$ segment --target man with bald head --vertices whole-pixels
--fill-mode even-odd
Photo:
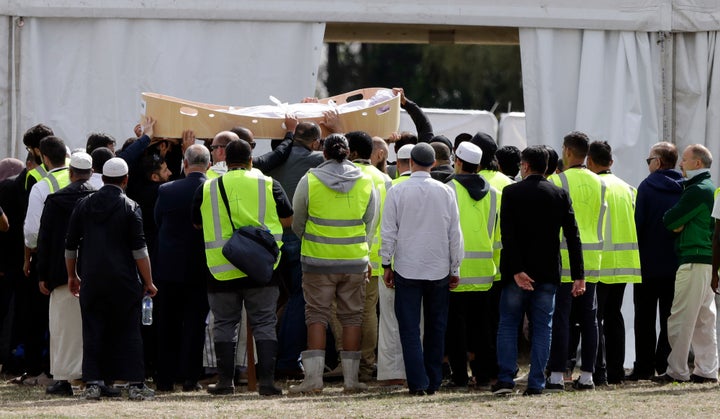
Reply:
[[[387,173],[387,160],[389,153],[389,148],[386,141],[380,137],[372,137],[372,153],[370,158],[371,164],[383,173]]]
[[[208,311],[206,283],[210,275],[206,265],[202,232],[192,227],[191,208],[195,192],[207,179],[205,174],[210,164],[210,154],[206,147],[199,145],[192,145],[185,150],[183,163],[185,178],[166,183],[160,186],[154,215],[158,230],[158,241],[164,245],[159,246],[155,269],[157,283],[164,291],[155,298],[155,309],[158,338],[158,348],[157,388],[161,391],[172,391],[175,381],[183,381],[183,391],[196,390],[198,380],[203,369],[202,357],[204,340],[205,321]]]

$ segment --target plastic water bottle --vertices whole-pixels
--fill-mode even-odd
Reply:
[[[145,295],[142,301],[142,324],[147,326],[153,324],[153,300],[149,295]]]

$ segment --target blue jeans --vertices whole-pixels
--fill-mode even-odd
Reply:
[[[503,287],[500,302],[500,319],[497,338],[497,356],[499,368],[498,382],[514,383],[513,379],[517,366],[517,347],[518,331],[523,319],[523,315],[527,309],[531,324],[531,367],[528,379],[528,388],[541,389],[545,388],[545,379],[544,370],[549,357],[555,296],[557,285],[552,283],[545,283],[535,282],[533,291],[525,291],[519,288],[515,281],[511,280]]]
[[[307,345],[307,331],[305,321],[305,302],[302,287],[302,269],[300,259],[301,241],[293,232],[284,232],[283,237],[283,243],[281,261],[278,267],[289,289],[289,295],[280,324],[278,335],[279,346],[277,368],[281,370],[295,370],[299,369],[298,359],[301,352],[305,350]]]
[[[410,391],[426,390],[435,391],[439,389],[442,379],[442,364],[444,353],[444,343],[447,324],[449,299],[449,276],[439,280],[420,280],[403,278],[396,271],[394,275],[395,293],[395,308],[403,354],[408,387]],[[422,306],[424,317],[424,334],[422,344],[420,338],[420,313]]]

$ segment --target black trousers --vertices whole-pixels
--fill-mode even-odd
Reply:
[[[594,382],[600,383],[606,380],[611,383],[619,383],[624,379],[625,335],[624,319],[621,311],[626,283],[610,284],[598,283],[596,288],[598,305],[597,315],[598,331],[598,350],[596,362]]]
[[[489,381],[493,374],[497,369],[497,363],[495,335],[492,334],[491,321],[489,314],[489,293],[485,291],[474,291],[472,292],[451,292],[449,300],[448,321],[446,332],[445,349],[452,372],[452,379],[455,384],[463,386],[468,382],[467,368],[468,364],[468,352],[474,353],[474,360],[470,361],[471,371],[479,383]]]
[[[81,289],[80,302],[83,325],[83,352],[82,373],[84,382],[107,379],[124,380],[131,382],[142,382],[145,378],[143,351],[143,343],[141,335],[141,309],[142,289],[138,282],[138,288],[136,293],[121,292],[105,293],[101,296],[88,290]]]
[[[548,368],[550,372],[563,372],[567,369],[571,344],[570,332],[572,325],[579,324],[582,342],[582,351],[581,355],[582,363],[581,370],[587,372],[594,372],[595,362],[597,354],[597,341],[598,337],[597,326],[597,309],[596,284],[586,282],[586,292],[579,297],[572,297],[572,283],[563,283],[557,288],[555,300],[555,310],[553,314],[552,335],[550,358],[548,362]]]
[[[674,294],[674,284],[675,278],[674,273],[665,278],[655,278],[651,279],[643,278],[643,283],[634,284],[634,294],[633,298],[635,310],[634,326],[635,330],[635,345],[636,359],[634,365],[634,372],[643,375],[652,375],[654,371],[660,374],[664,373],[667,367],[667,359],[671,350],[667,336],[667,320],[670,315]],[[656,325],[658,311],[660,327],[659,335],[657,334]]]
[[[157,286],[163,291],[158,293],[154,299],[154,311],[157,330],[157,384],[163,386],[171,386],[174,382],[198,381],[203,371],[203,350],[205,335],[205,322],[209,310],[206,285],[204,283],[198,284],[190,284],[168,281],[158,281]]]
[[[39,292],[35,259],[31,263],[31,270],[30,277],[22,276],[15,281],[15,310],[13,322],[13,346],[21,343],[24,344],[24,369],[28,374],[35,376],[44,372],[49,374],[49,353],[48,349],[49,343],[49,297]]]

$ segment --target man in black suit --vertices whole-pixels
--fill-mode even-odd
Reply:
[[[172,391],[175,381],[183,381],[183,391],[192,391],[198,389],[198,382],[203,368],[202,357],[204,341],[205,320],[209,310],[207,297],[206,282],[209,275],[206,263],[202,231],[193,228],[191,216],[192,203],[195,192],[206,180],[205,172],[210,165],[210,154],[205,146],[193,145],[187,148],[184,157],[184,171],[187,177],[160,185],[154,213],[158,234],[157,262],[155,266],[157,282],[163,291],[156,296],[155,303],[158,340],[157,346],[158,350],[157,387],[159,391]]]
[[[521,174],[524,181],[506,186],[502,193],[501,210],[502,249],[500,267],[503,286],[500,303],[500,320],[497,341],[497,350],[499,369],[498,382],[491,388],[495,395],[513,392],[517,357],[517,334],[524,312],[528,312],[532,326],[531,368],[525,395],[541,394],[545,386],[544,370],[549,357],[555,292],[560,282],[560,228],[566,238],[570,259],[571,271],[574,282],[572,292],[574,296],[581,295],[585,288],[582,252],[578,229],[568,193],[544,178],[549,154],[543,146],[530,146],[523,151],[521,157]]]

